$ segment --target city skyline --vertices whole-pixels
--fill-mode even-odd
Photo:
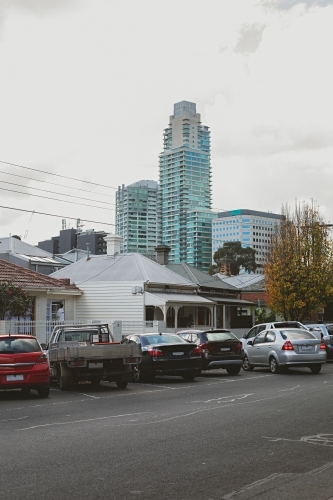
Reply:
[[[119,185],[131,184],[139,179],[158,180],[158,156],[162,149],[161,131],[165,128],[172,104],[185,100],[196,103],[203,122],[211,128],[212,210],[221,211],[242,208],[280,213],[282,205],[294,206],[295,201],[317,202],[326,222],[333,222],[332,192],[333,180],[332,79],[330,64],[333,54],[333,8],[331,0],[212,0],[204,5],[200,0],[170,1],[162,17],[157,0],[110,2],[102,0],[28,0],[0,0],[0,57],[2,68],[1,90],[0,221],[1,236],[18,235],[31,245],[60,233],[63,218],[72,228],[80,218],[84,230],[115,232],[115,193]]]

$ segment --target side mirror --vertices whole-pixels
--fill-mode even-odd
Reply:
[[[40,344],[42,349],[45,350],[49,349],[48,348],[48,345],[46,343],[42,343]]]
[[[251,340],[250,340],[246,343],[249,345],[253,345],[253,341]]]
[[[245,339],[247,334],[243,334],[242,338],[244,338]]]

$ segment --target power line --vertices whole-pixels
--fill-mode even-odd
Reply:
[[[111,189],[117,189],[117,188],[110,186],[108,186],[101,184],[93,182],[75,178],[58,174],[51,172],[41,170],[12,163],[0,160],[0,163],[18,167],[19,168],[35,171],[37,172],[55,176],[84,183],[90,184]]]
[[[11,173],[0,170],[0,174],[1,173],[30,180],[37,182],[40,182],[49,184],[68,189],[72,189],[71,187],[43,180],[37,179],[34,178]],[[73,189],[85,192],[92,193],[104,196],[109,196],[109,194],[101,193],[97,193],[94,191],[84,189],[76,187]]]
[[[14,208],[15,207],[0,206],[0,208],[8,209],[18,211],[25,212],[54,217],[65,219],[79,220],[78,219],[78,218],[66,216],[51,214],[35,211],[37,210],[29,210]],[[80,218],[80,221],[88,222],[96,224],[100,224],[104,225],[115,226],[115,224],[98,221],[94,221]]]
[[[29,193],[24,193],[14,190],[3,188],[0,187],[0,190],[21,194],[28,196],[32,196],[55,201],[59,201],[63,203],[68,203],[95,208],[102,210],[110,210],[110,208],[98,207],[93,205],[81,203],[73,202],[65,200],[38,195]]]
[[[87,201],[91,201],[95,202],[114,206],[114,204],[107,202],[90,199],[80,197],[72,195],[56,192],[51,191],[37,188],[35,188],[28,186],[20,185],[18,184],[5,181],[0,181],[0,183],[4,183],[24,188],[37,190],[40,191],[49,193],[56,194],[73,198],[82,199]],[[31,193],[23,193],[26,194],[30,194],[31,196]],[[63,200],[61,201],[65,201],[67,200]],[[38,195],[33,195],[36,196]]]

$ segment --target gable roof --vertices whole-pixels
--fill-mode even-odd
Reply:
[[[71,285],[69,280],[60,280],[17,265],[0,259],[0,283],[10,281],[14,283],[14,285],[22,287],[26,291],[33,289],[49,289],[49,288],[76,293],[82,293],[75,285]]]
[[[221,273],[218,273],[214,275],[223,282],[231,285],[235,287],[240,290],[244,291],[265,290],[265,280],[264,275],[260,274],[246,274],[234,276],[227,276]]]
[[[192,280],[186,279],[173,271],[168,269],[154,261],[138,253],[123,253],[115,256],[105,255],[90,255],[90,259],[82,259],[51,274],[52,277],[59,278],[70,278],[79,286],[83,283],[90,281],[125,281],[129,282],[138,281],[149,281],[150,284],[165,284],[194,287],[198,285]]]
[[[185,278],[198,284],[199,286],[217,289],[233,291],[236,292],[237,290],[232,284],[222,281],[218,278],[210,275],[189,265],[186,263],[181,263],[177,264],[173,263],[169,263],[163,266]]]
[[[35,246],[29,244],[16,238],[12,237],[0,237],[0,254],[9,253],[22,254],[26,256],[52,258],[53,256],[52,254]]]

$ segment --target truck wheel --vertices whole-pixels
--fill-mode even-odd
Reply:
[[[116,384],[118,388],[123,389],[127,387],[128,382],[126,381],[124,381],[120,378],[116,380]]]

